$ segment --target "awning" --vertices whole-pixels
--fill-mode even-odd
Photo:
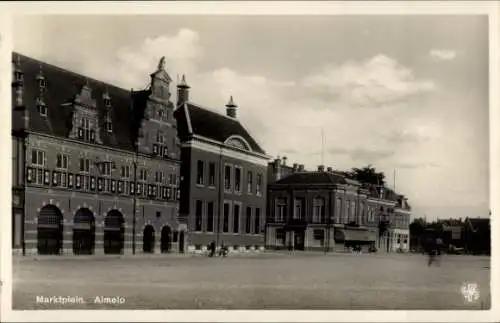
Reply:
[[[349,229],[335,228],[335,240],[338,241],[363,241],[367,242],[376,241],[376,232],[374,231],[370,231],[367,229]]]

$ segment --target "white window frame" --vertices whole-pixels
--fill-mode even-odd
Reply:
[[[236,166],[238,165],[234,166],[234,192],[237,194],[241,194],[243,190],[243,168],[240,166]],[[237,170],[239,170],[239,188],[238,190],[237,183],[237,179],[238,181],[237,174]]]
[[[234,183],[233,174],[233,166],[234,165],[225,163],[224,166],[224,184],[223,182],[224,188],[224,192],[229,193],[231,193],[233,189],[233,181]],[[229,180],[226,176],[227,174],[226,170],[229,166]],[[229,182],[229,187],[226,185],[228,179]]]
[[[79,169],[79,173],[85,174],[89,174],[91,170],[92,166],[92,160],[84,157],[81,157],[79,160],[79,166],[78,164]],[[83,159],[83,171],[81,168],[81,162]]]
[[[38,149],[32,149],[31,160],[31,165],[34,166],[41,167],[45,167],[46,163],[46,153],[44,150]],[[33,152],[36,152],[36,160],[34,163],[33,160]]]
[[[57,153],[56,156],[56,166],[55,168],[59,170],[66,170],[68,169],[69,161],[69,155],[64,153]],[[59,158],[61,158],[61,165],[59,166],[57,165],[58,163]]]

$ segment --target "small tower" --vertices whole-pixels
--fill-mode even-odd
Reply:
[[[22,107],[24,103],[23,101],[24,79],[24,74],[20,66],[20,56],[16,54],[16,60],[13,64],[13,75],[12,86],[15,90],[15,106],[18,107]]]
[[[234,103],[233,98],[234,97],[230,96],[230,100],[229,101],[227,105],[226,103],[226,114],[228,117],[235,118],[237,117],[236,114],[237,105]]]
[[[190,87],[187,83],[186,80],[185,75],[182,75],[182,79],[181,80],[177,86],[177,107],[189,101],[189,91]]]

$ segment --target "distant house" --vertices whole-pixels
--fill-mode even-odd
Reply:
[[[464,231],[464,242],[465,248],[468,253],[477,254],[490,254],[491,250],[491,240],[490,219],[484,218],[466,218],[465,222]]]

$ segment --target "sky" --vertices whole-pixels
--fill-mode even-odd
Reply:
[[[305,164],[306,169],[315,170],[320,163],[341,171],[370,164],[386,174],[388,185],[408,197],[415,217],[444,218],[487,217],[489,208],[488,53],[488,22],[485,16],[258,16],[177,16],[173,15],[139,16],[17,16],[13,26],[14,50],[37,59],[128,89],[145,89],[162,55],[166,60],[166,69],[174,81],[184,73],[191,88],[190,100],[224,114],[230,94],[238,106],[237,116],[271,157],[286,156],[289,163]],[[175,83],[171,88],[175,101]]]

